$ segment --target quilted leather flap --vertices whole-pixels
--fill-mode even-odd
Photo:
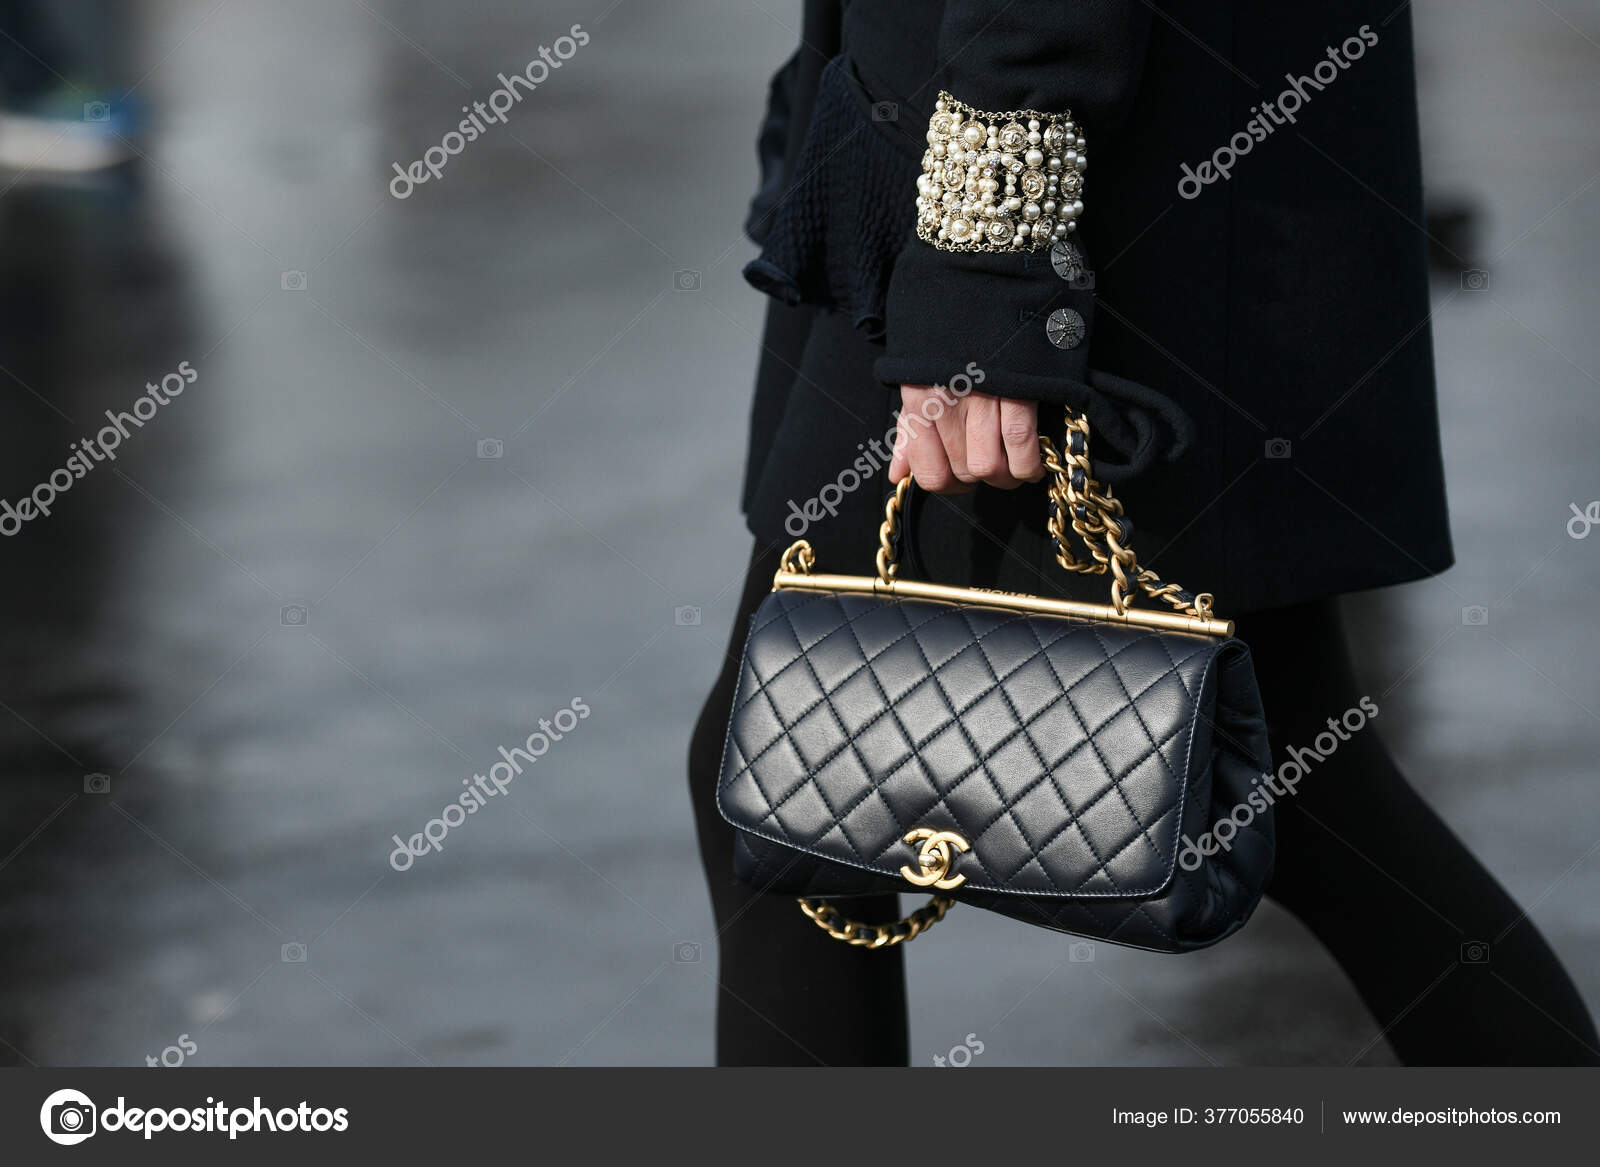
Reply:
[[[733,826],[834,861],[897,877],[903,864],[917,868],[917,848],[903,839],[912,828],[956,831],[971,844],[953,866],[975,890],[1062,897],[1139,897],[1160,893],[1173,879],[1199,712],[1212,691],[1207,682],[1223,640],[1004,610],[859,595],[780,590],[767,597],[752,619],[724,755],[717,805]]]

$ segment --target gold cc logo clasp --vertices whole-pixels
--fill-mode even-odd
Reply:
[[[902,840],[909,844],[921,842],[919,857],[920,870],[914,870],[908,865],[900,867],[900,874],[915,886],[948,890],[959,886],[966,881],[963,874],[951,876],[949,872],[954,859],[951,850],[952,845],[958,852],[966,852],[971,849],[966,839],[957,833],[950,831],[935,831],[929,828],[917,828],[907,833]]]

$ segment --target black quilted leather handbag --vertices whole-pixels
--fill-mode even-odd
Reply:
[[[1211,599],[1163,582],[1136,561],[1120,501],[1092,478],[1087,420],[1070,416],[1065,459],[1042,437],[1058,562],[1067,570],[1112,576],[1110,606],[900,579],[895,547],[910,480],[901,481],[886,507],[875,577],[818,574],[810,545],[801,539],[786,551],[771,592],[751,620],[716,793],[720,812],[738,833],[734,873],[747,886],[800,897],[801,908],[833,938],[875,949],[910,940],[960,901],[1071,934],[1165,953],[1210,946],[1242,926],[1260,900],[1273,863],[1269,746],[1249,651],[1211,611]],[[893,924],[854,923],[833,900],[923,887],[937,893],[929,903]],[[1093,557],[1076,559],[1068,546],[1068,524]],[[1138,590],[1172,610],[1131,607]]]

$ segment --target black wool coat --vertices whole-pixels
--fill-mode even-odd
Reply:
[[[900,383],[941,384],[976,368],[981,392],[1040,401],[1043,432],[1057,427],[1063,406],[1087,413],[1096,432],[1094,454],[1126,504],[1140,558],[1189,589],[1215,592],[1223,616],[1418,578],[1451,564],[1435,399],[1409,7],[1371,0],[1312,0],[1295,6],[1258,0],[946,0],[810,0],[800,49],[774,80],[761,142],[765,177],[748,225],[763,249],[746,276],[774,297],[758,375],[744,500],[750,527],[764,543],[811,539],[823,570],[870,571]],[[1074,234],[1088,273],[1070,282],[1058,275],[1048,252],[964,253],[939,250],[914,237],[914,203],[929,117],[941,90],[980,110],[1070,111],[1087,140],[1083,215]],[[978,491],[920,502],[914,528],[919,568],[946,582],[1092,596],[1103,581],[1065,582],[1051,563],[1042,490]],[[1059,306],[1079,312],[1087,337],[1066,350],[1050,342],[1044,321]]]

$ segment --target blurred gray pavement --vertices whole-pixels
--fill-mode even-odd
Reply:
[[[713,942],[682,769],[689,729],[724,647],[749,543],[735,505],[763,302],[738,276],[752,249],[738,231],[755,179],[753,141],[767,78],[797,41],[798,5],[775,0],[441,5],[415,0],[141,1],[131,76],[151,115],[136,181],[111,193],[13,188],[0,195],[5,407],[0,495],[15,499],[62,462],[68,444],[186,360],[199,380],[20,536],[0,542],[10,621],[0,651],[0,1063],[138,1064],[189,1035],[192,1064],[706,1064],[712,1056]],[[1349,603],[1384,735],[1429,798],[1530,910],[1593,1003],[1600,1002],[1600,805],[1594,782],[1600,676],[1594,615],[1600,540],[1568,537],[1569,506],[1600,498],[1597,306],[1600,10],[1574,0],[1514,8],[1479,0],[1425,0],[1417,9],[1430,190],[1479,200],[1487,216],[1472,280],[1440,278],[1433,320],[1459,565],[1444,577]],[[1331,961],[1298,924],[1269,905],[1237,940],[1183,959],[1109,949],[1072,962],[1067,939],[964,909],[909,950],[917,1063],[978,1034],[978,1064],[1388,1064],[1388,1047]],[[592,39],[509,115],[402,202],[389,195],[390,163],[415,160],[491,88],[577,22]],[[492,762],[577,696],[593,713],[432,853],[397,873],[388,856]]]

